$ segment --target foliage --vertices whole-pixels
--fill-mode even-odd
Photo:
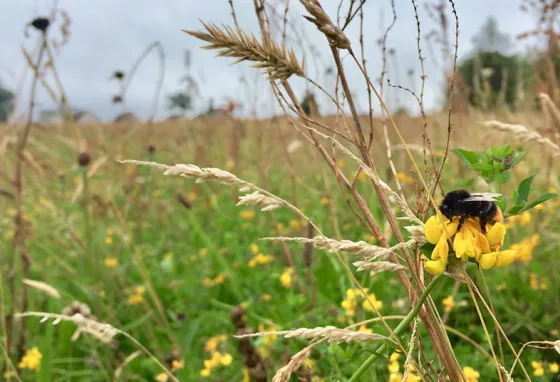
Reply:
[[[192,108],[192,100],[190,95],[185,92],[178,91],[174,93],[167,96],[169,105],[169,109],[179,109],[184,114]]]
[[[13,104],[14,94],[7,89],[3,88],[0,82],[0,122],[8,120]]]

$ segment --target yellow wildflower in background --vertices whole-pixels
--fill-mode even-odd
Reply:
[[[200,258],[204,258],[208,253],[208,249],[206,248],[202,248],[200,249],[198,255],[199,253]]]
[[[471,367],[468,366],[463,368],[463,372],[464,372],[466,379],[467,377],[467,382],[478,382],[480,375],[481,374]]]
[[[280,281],[283,287],[290,288],[292,287],[292,274],[294,273],[294,269],[291,267],[287,267],[284,271],[280,277]]]
[[[243,371],[243,378],[242,382],[251,382],[251,377],[250,372],[248,368],[244,368]]]
[[[174,371],[179,370],[184,368],[184,361],[182,360],[173,360],[172,363],[172,371]]]
[[[113,242],[113,241],[112,237],[108,236],[104,238],[106,239],[104,240],[107,245],[111,245]]]
[[[548,278],[543,276],[539,280],[539,277],[535,274],[531,272],[529,274],[530,288],[534,290],[548,290]]]
[[[269,294],[265,293],[263,293],[260,298],[261,300],[262,301],[267,302],[271,300],[271,296]]]
[[[444,309],[445,312],[449,312],[454,308],[456,304],[452,295],[449,296],[443,299]]]
[[[255,255],[259,252],[259,248],[257,244],[253,243],[252,242],[249,247],[252,254]]]
[[[549,371],[552,373],[558,373],[560,370],[560,365],[556,362],[549,364]]]
[[[365,310],[374,312],[372,305],[378,310],[381,309],[383,305],[382,301],[376,299],[376,298],[375,294],[371,293],[369,293],[367,297],[369,297],[366,299],[365,297],[361,307]],[[361,292],[360,295],[362,295]]]
[[[206,277],[203,279],[202,284],[202,285],[206,287],[210,287],[221,284],[225,281],[225,276],[224,274],[220,274],[213,279]]]
[[[134,305],[142,303],[144,300],[142,295],[136,294],[134,294],[129,297],[128,302],[129,305]]]
[[[512,249],[517,251],[517,260],[521,261],[524,264],[528,264],[532,259],[532,254],[535,248],[538,244],[540,240],[539,234],[534,234],[529,238],[525,239],[519,243],[513,244]]]
[[[187,196],[188,201],[193,202],[197,200],[198,196],[196,193],[191,191],[191,192],[188,193]]]
[[[106,257],[104,261],[105,266],[109,268],[113,268],[113,269],[117,267],[118,263],[116,258],[114,257]]]
[[[397,174],[397,177],[400,183],[402,184],[411,185],[409,184],[414,184],[414,179],[407,174],[403,171],[399,171]]]
[[[265,255],[261,253],[258,253],[258,254],[251,259],[250,259],[248,263],[249,267],[253,268],[257,266],[258,265],[263,265],[268,263],[272,261],[272,257],[268,255]]]
[[[364,324],[362,324],[358,329],[359,332],[370,333],[372,333],[372,329],[366,328],[368,327]]]
[[[535,376],[540,376],[544,375],[545,370],[544,369],[543,364],[542,362],[532,361],[531,364],[534,370],[533,373]]]
[[[432,274],[443,274],[449,261],[449,247],[448,238],[452,242],[452,248],[455,252],[455,257],[465,262],[471,260],[479,263],[482,269],[489,269],[495,267],[504,267],[510,265],[516,258],[517,250],[500,250],[503,245],[506,232],[505,226],[499,222],[486,226],[486,235],[482,234],[478,218],[468,218],[458,231],[459,216],[450,220],[441,215],[442,222],[438,216],[434,214],[425,224],[425,233],[427,241],[436,245],[431,256],[431,260],[425,261],[424,266],[427,271]]]
[[[341,306],[345,311],[345,315],[348,317],[354,317],[358,306],[358,300],[362,301],[362,309],[369,311],[373,311],[371,304],[378,310],[382,308],[383,304],[382,301],[376,299],[376,295],[372,293],[368,293],[368,289],[364,287],[364,291],[366,292],[368,299],[364,298],[362,292],[358,289],[348,289],[346,292],[346,299],[341,302]]]
[[[325,196],[320,199],[320,204],[324,206],[328,205],[329,203],[329,199]]]
[[[167,382],[169,378],[168,374],[166,373],[159,373],[155,378],[156,381],[159,382]]]
[[[215,336],[210,338],[206,341],[204,349],[207,352],[212,353],[216,351],[220,343],[227,341],[227,336],[225,335],[217,335]]]
[[[290,228],[294,230],[298,230],[301,229],[302,226],[300,221],[294,219],[290,221]]]
[[[245,220],[250,220],[254,218],[255,216],[255,212],[251,210],[244,210],[239,213],[239,215],[240,217]]]
[[[42,355],[37,347],[33,347],[32,349],[28,350],[25,354],[21,359],[17,367],[32,370],[39,370],[40,366]]]
[[[515,223],[519,223],[522,226],[526,226],[530,224],[532,219],[531,215],[528,211],[524,211],[523,213],[509,217],[507,220],[506,227],[508,228],[513,227]]]

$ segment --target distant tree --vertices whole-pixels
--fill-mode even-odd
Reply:
[[[0,81],[0,122],[4,122],[7,121],[12,110],[13,106],[14,94],[10,91],[2,86],[2,84]]]
[[[192,100],[190,95],[186,92],[178,91],[167,96],[169,109],[173,110],[175,109],[179,109],[183,115],[188,111],[192,109]]]
[[[512,47],[512,43],[510,37],[507,33],[500,32],[497,21],[494,17],[488,17],[485,23],[479,31],[473,36],[472,41],[476,52],[499,52],[505,55],[509,53]]]
[[[487,109],[491,109],[500,106],[508,106],[513,109],[519,99],[521,89],[524,91],[528,88],[531,78],[531,65],[525,57],[513,55],[509,56],[496,52],[477,52],[474,56],[462,61],[458,66],[458,70],[462,78],[468,87],[468,101],[472,106]]]

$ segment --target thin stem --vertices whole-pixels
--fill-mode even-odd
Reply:
[[[443,279],[443,275],[438,275],[427,285],[424,291],[418,300],[417,304],[399,324],[395,330],[393,331],[395,335],[401,334],[418,314],[424,302],[438,282]],[[356,382],[374,362],[379,356],[379,354],[386,350],[387,346],[387,342],[385,342],[373,350],[374,352],[357,370],[347,382]]]

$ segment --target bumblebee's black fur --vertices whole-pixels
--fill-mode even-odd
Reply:
[[[464,201],[472,196],[467,190],[457,190],[447,193],[439,207],[440,210],[444,216],[451,220],[455,216],[460,217],[458,229],[460,229],[462,225],[468,217],[478,217],[480,222],[481,231],[484,235],[486,232],[486,224],[493,220],[499,210],[495,201],[481,200],[476,200]]]

